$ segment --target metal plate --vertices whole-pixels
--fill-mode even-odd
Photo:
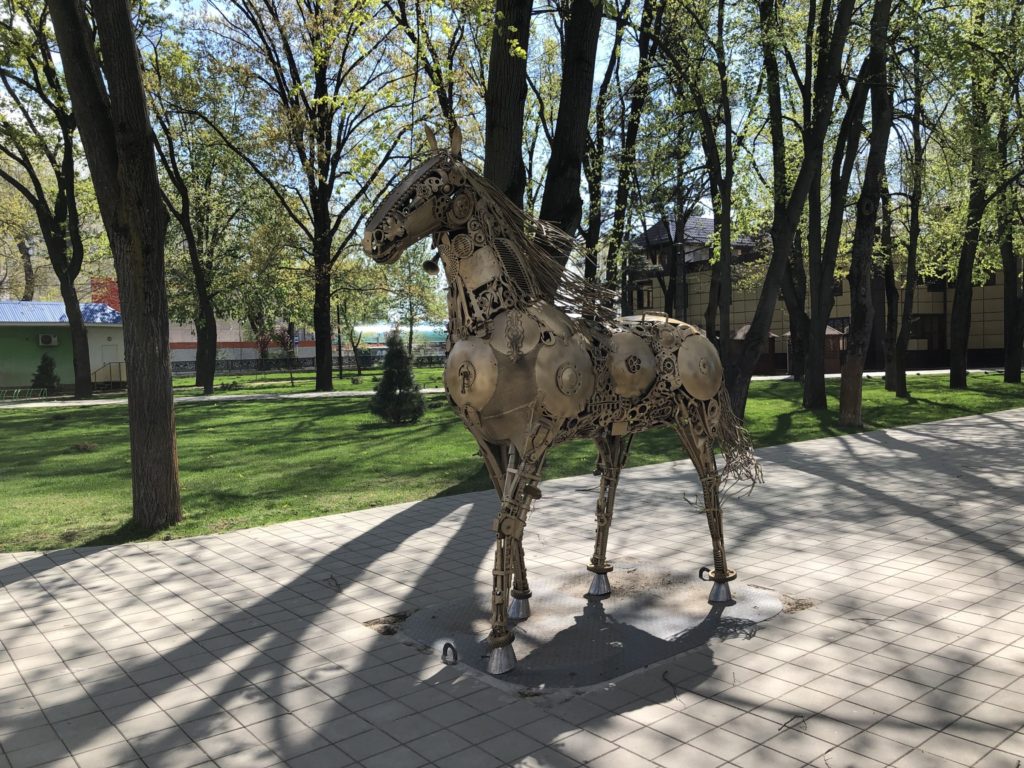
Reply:
[[[542,326],[556,336],[566,339],[570,337],[573,331],[571,323],[564,313],[546,301],[539,301],[531,306],[527,311],[539,321]]]
[[[537,356],[536,373],[536,383],[543,407],[556,418],[568,418],[581,413],[593,392],[595,384],[593,364],[587,351],[577,339],[573,338],[566,342],[559,341],[549,346],[542,347]]]
[[[500,276],[501,267],[496,254],[493,249],[488,246],[484,246],[467,255],[458,259],[458,273],[467,288],[472,291]]]
[[[692,335],[685,339],[676,354],[678,374],[683,386],[690,395],[701,400],[711,399],[720,389],[723,379],[723,368],[717,351],[712,343],[703,335]]]
[[[541,334],[541,327],[534,318],[521,311],[513,309],[497,314],[493,321],[492,332],[489,338],[490,345],[498,352],[509,357],[514,361],[531,351],[538,344]]]
[[[468,405],[479,411],[486,406],[493,396],[496,388],[498,367],[494,352],[486,341],[476,338],[469,338],[457,342],[451,349],[446,362],[444,376],[446,390],[454,403],[461,409]]]
[[[657,374],[655,356],[646,342],[638,336],[628,331],[623,331],[612,334],[610,347],[609,368],[615,392],[623,397],[634,398],[646,393],[655,380]]]

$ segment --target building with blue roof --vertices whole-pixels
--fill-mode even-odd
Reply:
[[[33,301],[0,301],[0,388],[28,387],[44,354],[49,354],[56,362],[56,372],[64,386],[73,386],[74,374],[70,328],[63,302]],[[124,342],[121,314],[106,304],[93,302],[80,304],[87,332],[90,354],[90,367],[95,383],[124,382]]]

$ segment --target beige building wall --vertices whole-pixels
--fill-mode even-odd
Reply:
[[[969,349],[1001,349],[1003,345],[1003,279],[1000,271],[987,285],[973,287],[971,323],[969,342]],[[915,289],[913,315],[936,315],[945,317],[945,344],[948,349],[950,313],[952,309],[954,288],[950,285],[933,289],[927,285],[920,285]],[[687,274],[687,321],[703,327],[710,285],[710,269]],[[734,329],[751,322],[757,305],[759,293],[750,291],[735,291],[733,297],[732,325]],[[848,281],[843,278],[841,295],[835,297],[835,303],[831,318],[848,318],[850,314],[850,289]],[[651,284],[651,306],[643,308],[663,313],[665,306],[664,295],[657,277],[638,282]],[[776,304],[771,330],[781,336],[789,330],[784,304],[780,296]],[[911,339],[910,350],[927,350],[927,339]],[[638,313],[643,311],[638,305],[635,309]]]

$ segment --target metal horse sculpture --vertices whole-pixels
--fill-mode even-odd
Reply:
[[[516,663],[508,622],[529,617],[529,590],[522,539],[531,503],[542,495],[538,487],[546,454],[553,445],[578,437],[596,441],[600,482],[595,549],[588,568],[594,575],[590,595],[609,595],[607,547],[618,479],[634,434],[662,425],[673,426],[699,474],[713,549],[713,567],[701,569],[701,577],[713,582],[709,603],[731,603],[730,582],[736,574],[727,567],[719,493],[725,475],[756,482],[760,474],[745,433],[733,415],[722,382],[722,366],[714,346],[693,326],[662,317],[614,321],[608,294],[568,273],[548,254],[569,252],[573,242],[556,228],[530,218],[460,160],[457,135],[450,151],[438,151],[431,135],[432,155],[397,186],[369,219],[363,242],[365,252],[379,263],[392,263],[408,247],[431,234],[439,255],[423,266],[433,273],[440,257],[448,280],[448,352],[444,378],[449,400],[477,442],[501,502],[494,526],[497,536],[493,580],[489,672],[502,675]],[[715,446],[721,448],[726,462],[721,473],[716,466]]]

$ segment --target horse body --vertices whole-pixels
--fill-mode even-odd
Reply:
[[[530,595],[521,539],[531,504],[540,496],[539,483],[546,453],[554,445],[571,439],[590,438],[598,444],[600,484],[595,550],[588,567],[595,575],[589,592],[597,597],[610,593],[606,550],[619,474],[628,456],[632,435],[657,426],[672,425],[699,473],[713,545],[714,567],[701,570],[713,584],[709,602],[731,602],[729,583],[736,575],[727,567],[719,501],[720,477],[713,448],[724,449],[727,473],[755,480],[760,476],[744,433],[732,415],[722,383],[722,367],[714,346],[693,326],[663,317],[612,318],[608,294],[567,274],[548,254],[568,251],[570,240],[548,224],[533,222],[451,153],[437,152],[403,181],[370,218],[363,244],[367,253],[380,263],[393,262],[409,245],[432,234],[448,281],[448,351],[444,379],[449,400],[476,440],[502,504],[494,526],[497,537],[492,598],[489,671],[499,675],[515,666],[509,620],[528,618]]]

